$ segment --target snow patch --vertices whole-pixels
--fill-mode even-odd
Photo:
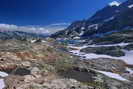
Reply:
[[[70,53],[72,53],[73,55],[80,56],[81,57],[81,59],[94,59],[94,58],[112,58],[112,59],[119,59],[125,61],[127,64],[131,64],[132,65],[133,64],[133,60],[132,59],[133,59],[133,50],[132,51],[123,50],[125,52],[125,56],[121,56],[121,57],[113,57],[108,55],[95,54],[95,53],[84,53],[84,52],[80,52],[81,49],[83,49],[83,48],[87,48],[88,46],[85,45],[85,46],[82,46],[82,47],[69,46],[70,48],[74,48],[75,49],[70,51]],[[119,45],[123,46],[123,45],[127,45],[128,43],[126,44],[126,43],[121,43],[121,44],[119,44]],[[108,46],[112,46],[112,45],[108,45]],[[107,45],[104,45],[104,46],[107,46]],[[118,45],[118,44],[117,44]],[[95,47],[96,47],[96,46]]]
[[[102,58],[114,58],[112,57],[107,55],[103,55],[92,53],[86,54],[84,53],[84,54],[81,58],[85,59],[89,59]],[[82,54],[83,54],[83,53],[82,53]]]
[[[89,47],[87,45],[81,46],[73,46],[71,45],[67,47],[72,48],[79,50]]]
[[[0,89],[4,89],[2,88],[6,87],[4,81],[4,79],[0,79]],[[3,72],[0,71],[0,77],[7,77],[9,75],[7,73]]]
[[[123,60],[127,63],[129,64],[133,64],[133,49],[132,51],[128,51],[124,50],[125,54],[125,56],[119,57],[118,58]]]
[[[86,27],[81,27],[81,30],[84,30],[85,28]]]
[[[42,40],[41,41],[42,43],[46,43],[48,41]]]
[[[128,43],[120,43],[118,44],[114,44],[102,45],[94,45],[96,44],[92,45],[88,45],[88,47],[105,47],[118,46],[126,46],[130,44]]]
[[[5,86],[4,79],[0,79],[0,89],[3,89]]]
[[[99,25],[100,24],[91,24],[93,25],[89,25],[88,28],[93,28],[97,30]]]
[[[7,77],[9,75],[7,73],[3,72],[0,71],[0,77]]]
[[[129,81],[118,74],[110,72],[102,71],[98,71],[98,72],[103,74],[111,78],[112,78],[122,81]]]
[[[72,39],[79,39],[81,38],[77,36]]]
[[[37,41],[35,40],[31,40],[31,43],[35,43]]]
[[[122,3],[116,1],[114,1],[108,4],[111,6],[118,6]]]
[[[131,74],[133,74],[133,70],[127,67],[126,70],[127,71]]]
[[[129,8],[133,8],[133,4],[132,4],[127,7]]]
[[[115,17],[113,16],[105,20],[103,21],[106,22],[113,20]]]
[[[80,31],[82,32],[78,35],[81,36],[84,34],[84,31]]]

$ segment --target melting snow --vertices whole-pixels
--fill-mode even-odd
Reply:
[[[81,49],[89,47],[87,46],[77,47],[73,46],[70,46],[68,47],[73,48],[76,50],[72,50],[69,52],[73,54],[81,57],[81,59],[87,59],[100,58],[109,58],[116,59],[120,59],[124,61],[128,64],[133,64],[133,50],[131,51],[122,50],[125,52],[125,56],[118,57],[114,57],[107,55],[103,55],[92,53],[88,53],[80,52]],[[116,44],[114,45],[112,46],[119,45],[121,46],[128,45],[128,43],[120,43],[122,44]],[[98,47],[95,45],[96,46],[93,45],[90,47],[94,46],[92,47]],[[113,45],[104,45],[105,46],[111,46]],[[100,45],[100,46],[104,46],[102,45]]]
[[[98,71],[98,72],[103,74],[111,78],[112,78],[123,81],[129,81],[118,74],[110,72],[100,71]]]
[[[0,79],[0,89],[3,89],[5,86],[4,79]]]

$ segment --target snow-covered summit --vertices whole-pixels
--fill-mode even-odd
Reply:
[[[119,6],[121,3],[117,1],[114,1],[110,3],[109,2],[109,6]]]

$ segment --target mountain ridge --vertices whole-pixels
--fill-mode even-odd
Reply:
[[[93,16],[86,20],[76,21],[71,24],[67,29],[60,31],[54,34],[53,33],[51,37],[56,38],[66,38],[75,39],[79,38],[77,39],[87,38],[87,39],[91,37],[99,37],[99,33],[100,35],[103,34],[110,33],[115,31],[119,31],[124,29],[127,28],[132,28],[133,26],[132,21],[133,23],[133,19],[132,17],[133,13],[133,9],[131,7],[132,3],[133,5],[133,0],[128,0],[120,4],[118,5],[120,6],[116,5],[111,6],[109,5],[105,6],[104,8],[96,12]],[[130,9],[129,7],[130,5]]]

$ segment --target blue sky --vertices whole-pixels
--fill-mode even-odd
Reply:
[[[0,23],[8,24],[23,25],[23,26],[28,25],[36,25],[43,26],[51,24],[60,23],[70,23],[76,20],[86,19],[93,15],[96,11],[102,8],[108,4],[110,2],[115,1],[113,0],[0,0]],[[115,0],[118,1],[125,1],[123,0]]]

